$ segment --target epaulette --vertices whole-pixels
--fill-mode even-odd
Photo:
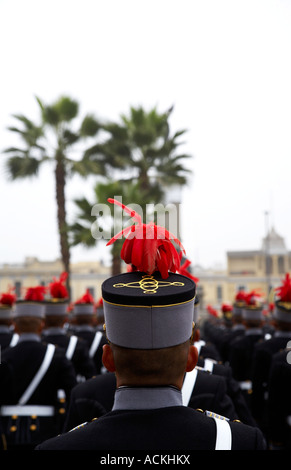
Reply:
[[[196,410],[201,412],[202,413],[206,416],[211,418],[215,418],[226,421],[231,421],[230,419],[224,416],[220,415],[219,414],[208,410],[196,409]],[[231,420],[234,422],[240,422],[240,420]]]
[[[196,369],[200,371],[206,372],[210,374],[211,373],[210,370],[207,369],[203,367],[199,366],[195,366],[195,370]]]
[[[80,429],[84,427],[88,424],[88,422],[84,422],[68,431],[69,432],[70,432]]]
[[[86,422],[88,421],[82,423],[79,425],[73,428],[69,431],[68,432],[74,431],[82,428],[89,424],[89,423],[94,421],[98,419],[99,418],[93,418],[90,422]]]

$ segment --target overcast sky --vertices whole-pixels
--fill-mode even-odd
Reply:
[[[156,106],[160,113],[175,105],[170,122],[172,132],[187,128],[181,149],[194,156],[188,164],[194,172],[188,186],[182,192],[182,240],[192,264],[199,263],[206,267],[226,263],[226,251],[259,249],[266,230],[265,211],[269,213],[268,222],[284,239],[291,251],[291,0],[137,0],[0,0],[1,85],[0,90],[0,151],[14,144],[14,136],[6,127],[16,123],[11,114],[22,113],[33,119],[38,119],[38,108],[34,96],[38,95],[45,103],[51,103],[64,93],[80,102],[80,116],[93,112],[99,119],[116,120],[132,106],[142,105],[147,111]],[[52,260],[60,256],[56,220],[55,192],[52,167],[44,166],[38,178],[8,183],[3,167],[6,157],[3,153],[0,163],[0,201],[1,205],[0,264],[22,262],[26,256],[36,256],[42,260]],[[67,191],[69,219],[74,213],[73,198],[85,196],[92,199],[94,179],[85,181],[75,176],[68,184]],[[72,261],[100,259],[106,255],[98,249],[85,250],[78,247],[72,250]]]

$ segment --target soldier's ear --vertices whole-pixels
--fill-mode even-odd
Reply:
[[[103,364],[108,371],[111,372],[115,372],[116,369],[115,368],[114,358],[112,350],[109,344],[105,344],[104,346],[103,344],[103,349],[102,360]]]
[[[197,348],[193,345],[191,345],[189,346],[187,362],[186,367],[186,372],[188,372],[192,371],[197,364],[198,360],[198,352]]]

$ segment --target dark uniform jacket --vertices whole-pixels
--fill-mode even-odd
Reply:
[[[198,366],[205,370],[210,374],[218,375],[224,377],[226,382],[226,392],[232,401],[234,405],[235,410],[239,420],[248,425],[256,426],[257,424],[254,419],[248,406],[239,384],[232,376],[232,372],[231,367],[227,365],[214,362],[210,360],[205,360],[199,357],[198,362]]]
[[[265,417],[267,394],[268,379],[273,356],[276,353],[286,348],[288,342],[291,338],[291,332],[283,332],[276,331],[270,339],[261,341],[257,343],[254,349],[254,352],[252,368],[252,387],[251,408],[254,416],[260,424],[261,426],[265,426]]]
[[[85,341],[89,350],[89,352],[96,335],[100,335],[100,331],[90,325],[79,325],[81,326],[76,326],[72,329],[72,333]],[[92,357],[95,366],[96,372],[94,373],[98,374],[102,373],[103,369],[102,357],[103,351],[103,345],[108,343],[106,337],[102,331],[101,338],[98,347],[95,351]]]
[[[115,374],[111,373],[96,376],[96,377],[85,382],[77,385],[72,391],[64,428],[66,432],[83,422],[88,421],[101,416],[107,412],[112,410],[116,387],[116,383]],[[227,417],[231,419],[239,419],[231,398],[227,395],[225,378],[214,375],[211,375],[204,371],[198,369],[196,378],[188,405],[190,407],[210,410],[216,413]]]
[[[241,336],[236,337],[231,343],[229,361],[230,366],[232,370],[233,376],[237,381],[244,381],[251,380],[252,373],[253,355],[255,345],[259,340],[263,339],[264,335],[262,329],[256,329],[247,329],[245,333]]]
[[[242,324],[239,324],[235,325],[231,328],[225,329],[217,340],[217,346],[221,359],[224,363],[229,361],[230,347],[231,343],[235,338],[244,334],[245,332],[245,328]]]
[[[36,450],[68,450],[72,449],[79,450],[151,450],[214,450],[216,446],[218,424],[214,418],[207,416],[201,412],[182,405],[180,391],[172,387],[139,388],[123,387],[116,391],[114,410],[105,415],[72,431],[49,440],[37,446]],[[223,424],[230,432],[231,449],[254,450],[260,450],[265,449],[265,443],[262,435],[258,428],[251,427],[238,422],[228,422],[224,420]]]
[[[92,358],[89,357],[89,353],[87,343],[80,338],[76,337],[77,341],[71,358],[77,377],[81,378],[87,379],[92,377],[96,374],[96,370],[95,365]],[[51,343],[63,348],[66,355],[68,348],[72,335],[67,333],[63,328],[49,328],[42,331],[42,340],[46,343]]]
[[[278,352],[273,356],[268,379],[267,423],[267,434],[270,446],[271,449],[287,450],[291,451],[291,402],[290,398],[291,394],[291,351],[285,350]]]
[[[201,339],[193,344],[197,348],[199,357],[203,359],[208,358],[218,361],[222,360],[221,359],[220,355],[216,347],[213,343],[209,342],[207,342]]]
[[[48,346],[42,343],[38,340],[36,335],[21,335],[17,345],[11,348],[7,348],[2,355],[2,360],[6,365],[6,369],[8,377],[2,377],[8,385],[5,388],[5,393],[1,393],[1,411],[0,416],[2,428],[7,443],[8,449],[16,447],[21,448],[34,447],[36,443],[41,442],[42,440],[54,435],[60,431],[59,427],[60,421],[57,413],[52,416],[44,416],[30,415],[21,418],[13,413],[13,416],[3,416],[4,412],[4,407],[8,405],[17,405],[20,398],[30,384],[41,365]],[[56,412],[58,405],[58,390],[63,389],[68,399],[69,398],[71,390],[77,383],[75,373],[71,362],[67,360],[62,351],[56,348],[49,367],[38,386],[25,405],[40,405],[56,407]]]

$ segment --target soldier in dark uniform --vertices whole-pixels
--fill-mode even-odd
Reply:
[[[265,444],[262,435],[258,429],[238,422],[227,421],[183,405],[181,390],[186,372],[191,372],[195,367],[197,360],[197,351],[191,338],[193,329],[193,313],[195,293],[195,283],[187,277],[175,273],[179,266],[179,257],[168,233],[153,224],[143,225],[137,213],[127,209],[137,221],[137,225],[128,228],[125,233],[131,231],[123,246],[121,254],[124,260],[136,266],[137,271],[111,277],[102,284],[106,330],[108,344],[103,346],[103,363],[110,372],[114,372],[116,377],[116,388],[112,411],[77,429],[42,443],[36,449],[51,450],[55,449],[136,450],[185,450],[225,448],[238,449],[265,449]],[[166,238],[161,238],[161,230]],[[181,244],[176,238],[174,242]]]
[[[201,329],[201,335],[204,340],[213,343],[218,348],[218,340],[220,336],[224,333],[226,329],[222,319],[217,310],[210,305],[209,304],[206,308],[208,315],[206,319],[204,319],[200,329]]]
[[[263,304],[262,300],[255,291],[251,291],[247,296],[248,300],[247,303],[243,309],[243,320],[246,327],[246,330],[244,334],[237,337],[231,342],[230,346],[229,363],[232,370],[234,379],[238,381],[243,392],[248,406],[250,406],[250,402],[252,391],[252,376],[253,356],[255,344],[265,336],[262,329],[263,319]]]
[[[291,403],[290,399],[291,393],[291,341],[288,347],[283,350],[278,352],[273,355],[268,380],[268,397],[266,409],[267,419],[267,432],[269,448],[272,450],[291,450]]]
[[[13,321],[13,315],[14,311],[13,311],[16,299],[16,297],[13,293],[9,291],[9,292],[0,294],[0,342],[1,352],[3,352],[6,347],[15,345],[19,336],[14,332]]]
[[[192,379],[184,380],[184,390],[182,386],[183,399],[188,401],[186,404],[192,408],[203,408],[210,409],[214,412],[232,419],[238,419],[239,415],[236,412],[234,404],[232,400],[228,394],[228,390],[233,392],[229,376],[221,371],[225,367],[217,365],[213,359],[208,359],[212,366],[211,371],[209,367],[198,367],[194,370]],[[112,372],[104,375],[99,375],[88,381],[75,387],[72,392],[64,430],[68,431],[82,422],[91,420],[95,417],[101,416],[112,409],[116,385],[115,375]],[[193,340],[198,353],[200,349],[199,330],[196,326],[199,321],[195,302],[193,319],[195,324]],[[217,366],[220,372],[211,376],[212,370],[217,370]],[[205,363],[201,356],[198,360],[201,365]],[[208,351],[207,347],[204,351]]]
[[[245,326],[243,323],[242,309],[245,304],[244,299],[244,291],[239,291],[236,295],[231,314],[231,327],[226,329],[220,337],[218,341],[219,341],[219,347],[218,347],[222,362],[227,364],[229,361],[229,355],[230,345],[233,339],[245,333]]]
[[[72,327],[70,331],[79,338],[86,342],[89,352],[89,356],[93,361],[95,369],[95,374],[99,374],[105,372],[102,362],[102,346],[107,343],[107,341],[103,330],[96,329],[94,317],[94,312],[95,308],[94,304],[94,300],[88,290],[83,296],[74,303],[71,315],[73,319],[72,322]]]
[[[272,336],[267,339],[262,340],[255,346],[252,371],[253,390],[251,402],[252,409],[252,413],[262,429],[266,431],[266,408],[268,396],[268,379],[273,355],[281,350],[285,349],[289,340],[291,340],[291,281],[288,273],[282,285],[278,288],[273,313],[272,311],[273,325],[275,330]]]
[[[237,415],[239,420],[244,423],[253,426],[257,426],[256,422],[253,417],[240,387],[239,383],[233,378],[232,373],[230,366],[213,361],[208,359],[204,359],[198,358],[198,362],[196,368],[200,368],[208,372],[208,374],[212,374],[224,377],[226,384],[226,393],[231,399],[235,409]]]
[[[2,361],[6,364],[7,376],[0,376],[6,382],[5,393],[1,394],[0,415],[2,430],[7,448],[12,450],[23,449],[33,449],[36,444],[60,432],[60,427],[62,410],[58,405],[58,390],[63,389],[69,398],[71,390],[77,383],[73,367],[62,351],[51,344],[46,345],[41,342],[41,331],[43,327],[44,311],[43,297],[39,294],[43,286],[38,286],[28,289],[26,300],[16,302],[15,317],[15,329],[19,336],[18,343],[13,347],[8,347],[2,354]],[[39,299],[38,301],[29,299]]]
[[[199,304],[200,304],[199,300],[196,295],[194,303],[194,314],[195,332],[194,345],[198,351],[198,355],[201,360],[206,359],[211,359],[217,362],[221,360],[219,352],[215,344],[212,342],[201,337],[201,330],[199,326],[200,324],[200,311]],[[194,280],[195,283],[195,277]]]
[[[89,353],[87,345],[85,341],[72,334],[69,333],[64,327],[68,319],[67,309],[69,300],[68,297],[68,292],[65,285],[66,275],[65,277],[63,272],[59,280],[54,280],[49,286],[49,288],[51,299],[45,301],[45,325],[42,331],[42,338],[43,342],[55,344],[63,349],[68,359],[72,361],[78,381],[83,381],[91,377],[96,374],[95,366],[92,358],[89,357]]]

